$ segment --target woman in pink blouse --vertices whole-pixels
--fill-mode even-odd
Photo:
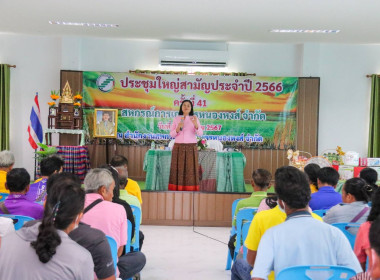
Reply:
[[[196,136],[202,136],[203,132],[198,118],[194,115],[192,102],[189,100],[184,100],[181,104],[178,116],[174,120],[171,126],[170,135],[176,140],[172,150],[171,169],[168,190],[189,191],[199,191],[198,157],[197,144],[197,140]]]
[[[368,249],[370,248],[369,237],[369,232],[371,224],[376,218],[380,217],[380,189],[377,189],[372,196],[372,207],[366,222],[361,225],[358,232],[355,240],[354,251],[364,271],[365,271],[367,257]]]

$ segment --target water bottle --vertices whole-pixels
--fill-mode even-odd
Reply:
[[[151,150],[155,150],[155,143],[153,140],[151,143]]]

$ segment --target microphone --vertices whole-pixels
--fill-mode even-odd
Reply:
[[[180,123],[182,123],[183,125],[184,121],[184,117],[181,117],[181,119]],[[183,129],[183,127],[181,127],[180,130],[181,132]]]

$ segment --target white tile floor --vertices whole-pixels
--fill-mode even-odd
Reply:
[[[145,236],[142,252],[146,255],[147,261],[146,265],[141,273],[141,280],[214,280],[212,279],[225,280],[230,279],[230,271],[225,270],[227,254],[227,245],[229,234],[229,228],[219,227],[195,227],[193,232],[193,227],[163,226],[152,226],[142,225],[141,228]]]

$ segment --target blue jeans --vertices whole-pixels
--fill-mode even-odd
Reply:
[[[234,263],[231,270],[231,280],[251,280],[251,274],[250,274],[253,268],[245,259],[239,259],[234,262]]]

